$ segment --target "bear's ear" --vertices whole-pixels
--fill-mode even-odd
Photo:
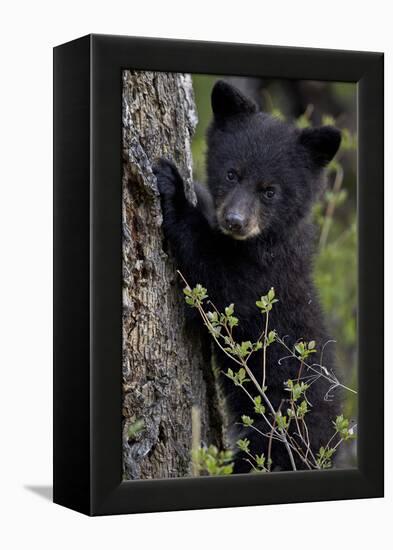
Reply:
[[[211,100],[212,109],[216,120],[222,120],[228,117],[241,114],[251,114],[257,112],[257,107],[255,103],[246,97],[238,90],[224,81],[218,80],[214,86],[212,91]]]
[[[326,166],[333,158],[337,152],[341,142],[341,131],[332,126],[323,126],[318,128],[306,128],[301,131],[299,139],[301,144],[306,148],[311,155],[312,160],[319,166],[322,167]]]

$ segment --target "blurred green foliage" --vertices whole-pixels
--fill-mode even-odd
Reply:
[[[199,475],[208,475],[212,476],[229,475],[233,473],[233,454],[230,450],[220,451],[213,445],[211,445],[207,448],[203,446],[194,451],[192,459],[194,467],[197,471]]]
[[[313,214],[318,230],[318,253],[315,259],[314,276],[333,339],[336,351],[338,373],[344,382],[353,388],[357,388],[356,338],[357,322],[357,279],[356,166],[357,141],[356,136],[356,85],[351,83],[263,80],[255,93],[255,79],[253,79],[253,96],[266,111],[279,118],[293,123],[300,127],[325,124],[335,125],[342,130],[342,142],[339,152],[328,168],[326,191],[314,208]],[[211,118],[210,95],[213,86],[218,77],[213,75],[193,75],[194,91],[199,120],[192,146],[194,166],[194,178],[202,182],[206,181],[205,163],[206,143],[206,132]],[[356,396],[346,393],[345,416],[356,418]],[[242,79],[243,92],[247,93],[247,79]]]

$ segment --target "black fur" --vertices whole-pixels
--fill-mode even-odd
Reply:
[[[332,127],[300,130],[258,111],[253,103],[225,82],[219,81],[211,92],[214,117],[208,132],[208,190],[197,187],[198,204],[196,208],[186,200],[182,179],[173,163],[162,159],[156,164],[155,171],[162,200],[164,232],[171,245],[181,271],[192,286],[199,282],[207,288],[210,300],[222,311],[229,303],[235,303],[235,313],[240,322],[234,333],[237,340],[257,340],[263,328],[263,318],[254,303],[273,286],[280,301],[274,305],[269,324],[291,347],[298,339],[315,340],[319,351],[329,339],[311,275],[314,237],[313,228],[309,220],[311,207],[323,188],[323,167],[332,159],[340,144],[340,132]],[[329,385],[320,379],[307,392],[313,407],[307,418],[312,448],[318,450],[332,435],[332,419],[337,411],[337,395],[334,402],[324,400]],[[268,350],[267,387],[273,406],[286,412],[284,381],[297,376],[299,365],[296,360],[286,359],[279,366],[278,361],[288,353],[276,342]],[[239,422],[242,413],[257,418],[246,395],[229,380],[222,376],[227,403],[234,422]],[[288,455],[282,443],[273,442],[272,456],[273,468],[291,469]],[[251,431],[247,434],[254,452],[267,454],[267,440]],[[260,351],[249,364],[260,381],[262,373],[262,359]],[[237,366],[220,353],[218,359],[223,370]],[[236,472],[249,471],[250,465],[239,459],[236,463]],[[333,358],[327,346],[324,363],[329,369],[333,366]],[[303,464],[297,460],[297,468],[303,468]],[[245,435],[238,430],[234,437]]]

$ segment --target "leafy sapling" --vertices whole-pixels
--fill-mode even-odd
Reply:
[[[296,462],[300,462],[306,469],[324,469],[332,466],[332,457],[341,443],[354,438],[354,427],[350,428],[348,419],[339,414],[332,423],[335,431],[328,442],[317,450],[312,449],[307,422],[308,415],[312,407],[308,400],[307,393],[311,385],[321,377],[332,381],[335,386],[338,382],[336,377],[321,365],[310,365],[307,361],[317,351],[315,341],[297,341],[291,350],[275,330],[269,330],[269,314],[278,300],[272,288],[256,302],[256,306],[265,318],[263,322],[264,329],[257,342],[247,341],[237,342],[234,337],[233,329],[239,325],[239,321],[235,314],[235,304],[228,305],[222,314],[210,301],[213,310],[206,311],[208,292],[200,283],[192,290],[182,276],[186,286],[184,290],[186,304],[197,309],[214,340],[223,353],[233,361],[237,368],[228,368],[223,374],[246,395],[252,405],[252,409],[257,416],[253,418],[247,414],[241,415],[241,425],[246,429],[269,441],[267,459],[264,453],[256,454],[251,450],[251,443],[248,437],[237,440],[236,446],[245,456],[246,461],[253,472],[269,472],[274,465],[270,456],[272,441],[280,442],[288,454],[293,471],[297,469]],[[283,380],[283,389],[289,396],[281,402],[280,407],[274,407],[269,395],[269,389],[265,384],[267,368],[268,370],[266,349],[273,344],[283,346],[300,365],[296,379]],[[203,469],[211,475],[229,471],[228,465],[218,463],[221,455],[216,451],[200,450],[199,461],[204,464]],[[262,383],[259,382],[248,364],[251,356],[262,349]],[[301,380],[302,369],[311,370],[310,381]],[[281,409],[284,402],[288,403],[284,413]],[[263,429],[260,421],[256,422],[257,417],[262,419]],[[254,397],[252,388],[258,392]]]

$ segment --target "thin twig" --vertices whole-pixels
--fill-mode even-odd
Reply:
[[[326,210],[324,221],[322,228],[320,237],[319,246],[320,250],[323,250],[325,248],[330,230],[335,209],[336,205],[336,197],[340,190],[343,182],[344,174],[343,168],[338,164],[336,169],[336,173],[334,182],[332,190],[332,195],[327,205]]]
[[[266,315],[265,328],[264,334],[263,355],[263,371],[262,384],[262,388],[264,389],[266,385],[266,360],[267,340],[268,323],[269,319],[269,313],[270,312],[266,311]]]
[[[333,387],[341,387],[357,395],[357,392],[350,388],[339,382],[337,378],[331,373],[322,365],[315,363],[311,365],[303,361],[304,365],[310,370],[331,383]],[[283,339],[276,335],[277,340],[289,351],[290,355],[288,357],[294,358],[299,361],[303,360],[295,354],[285,343]],[[322,370],[318,370],[315,368],[313,368],[317,366]],[[327,374],[326,373],[330,374],[330,378]]]

